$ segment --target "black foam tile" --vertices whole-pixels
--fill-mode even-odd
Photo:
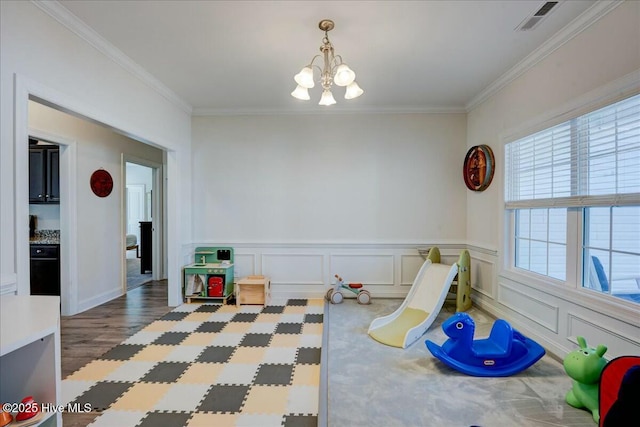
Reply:
[[[251,313],[238,313],[229,321],[234,322],[254,322],[259,314]]]
[[[284,312],[284,310],[285,306],[269,305],[271,306],[264,307],[261,312],[261,313],[272,314],[279,314]]]
[[[294,365],[290,364],[261,364],[253,382],[254,385],[287,385],[291,383]]]
[[[318,423],[317,416],[307,415],[289,414],[285,416],[283,427],[317,427]]]
[[[215,312],[219,310],[221,306],[222,305],[204,304],[203,305],[197,308],[194,312]]]
[[[75,399],[74,403],[82,405],[90,402],[93,411],[102,411],[106,409],[125,393],[135,383],[129,382],[98,382],[81,395]]]
[[[250,388],[251,387],[243,385],[213,385],[207,393],[197,409],[198,412],[202,412],[209,411],[213,412],[236,413],[240,411]]]
[[[175,312],[170,312],[166,314],[158,320],[169,321],[178,321],[182,320],[191,313],[189,312],[177,312],[173,311]]]
[[[225,322],[204,322],[194,331],[197,332],[219,332],[228,324]]]
[[[102,355],[99,359],[108,360],[127,360],[129,359],[143,349],[146,345],[134,344],[121,344],[114,347]]]
[[[181,343],[185,338],[191,334],[188,332],[165,332],[150,344],[159,345],[177,345]]]
[[[192,414],[190,413],[168,412],[148,412],[146,415],[136,427],[169,427],[186,426],[188,421]]]
[[[284,334],[300,334],[302,331],[302,324],[300,323],[279,323],[276,328],[275,333]]]
[[[268,347],[272,336],[271,334],[257,333],[247,333],[239,345],[245,347]]]
[[[307,306],[308,304],[308,300],[306,299],[289,299],[287,302],[287,306]]]
[[[160,362],[150,370],[145,376],[141,378],[140,382],[168,383],[175,382],[184,372],[190,365],[190,363],[184,362]]]
[[[201,353],[196,361],[206,363],[226,363],[229,359],[235,350],[235,347],[223,346],[217,346],[213,347],[208,347]]]
[[[321,360],[321,348],[310,348],[302,347],[304,348],[299,348],[297,357],[296,362],[298,364],[320,364]]]
[[[304,318],[304,323],[323,323],[323,314],[306,314]]]

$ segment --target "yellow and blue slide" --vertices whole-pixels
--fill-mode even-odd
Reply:
[[[391,314],[374,319],[370,325],[368,333],[374,340],[387,345],[402,348],[407,348],[422,336],[436,319],[444,303],[452,283],[458,272],[458,264],[448,265],[439,263],[439,252],[437,258],[432,257],[431,253],[420,269],[407,296],[398,309]],[[433,263],[432,259],[438,261]]]

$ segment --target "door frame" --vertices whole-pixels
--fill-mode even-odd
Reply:
[[[77,141],[29,126],[29,136],[48,142],[54,143],[60,147],[60,167],[59,171],[60,185],[60,251],[61,315],[69,315],[77,313],[78,309],[77,251],[77,232],[74,226],[77,218],[77,184],[76,175]],[[27,276],[30,289],[30,275]]]
[[[28,190],[29,183],[28,168],[28,150],[24,149],[28,143],[29,127],[29,101],[32,100],[55,109],[103,126],[163,150],[163,164],[161,170],[173,171],[179,169],[181,152],[167,148],[166,144],[155,143],[149,140],[135,136],[135,130],[128,132],[108,123],[123,123],[92,105],[87,104],[18,73],[14,75],[14,132],[13,136],[14,160],[14,238],[15,288],[11,289],[18,295],[30,295],[30,269],[29,230],[28,217],[29,213]],[[69,299],[62,315],[72,315],[78,313],[80,303],[78,296],[77,236],[72,227],[67,227],[66,236],[69,252],[67,278],[71,283],[66,287]],[[165,187],[162,203],[157,211],[162,212],[163,218],[162,228],[166,230],[164,238],[177,242],[181,231],[177,223],[178,204],[169,204],[168,200],[176,198],[177,185],[167,178],[166,183],[163,177],[168,175],[164,172],[156,179],[161,179]],[[169,257],[165,255],[163,276],[169,278],[169,291],[167,305],[178,305],[182,301],[180,279],[177,266],[181,265],[177,255],[171,263],[172,270],[166,270]],[[67,165],[74,165],[69,167],[68,188],[76,182],[75,168],[77,159],[77,150],[73,149],[66,154]],[[74,205],[68,204],[68,216],[69,224],[75,223],[77,216],[77,200]],[[168,244],[163,242],[164,254],[174,252]],[[72,195],[67,202],[71,203]]]
[[[132,163],[151,168],[152,170],[152,192],[151,210],[153,213],[152,226],[152,280],[161,280],[166,278],[164,247],[163,243],[164,239],[164,212],[163,208],[164,190],[162,183],[164,182],[163,175],[163,165],[159,163],[124,153],[121,155],[122,191],[121,214],[123,230],[121,234],[123,239],[122,246],[124,248],[126,244],[127,219],[126,196],[126,163]],[[122,285],[125,292],[127,288],[126,268],[123,271]],[[126,252],[123,251],[123,264],[126,267]]]

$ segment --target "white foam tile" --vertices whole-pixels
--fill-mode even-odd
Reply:
[[[266,333],[270,334],[274,332],[276,328],[277,324],[278,323],[264,322],[253,322],[251,326],[247,332],[250,333]]]
[[[73,401],[94,385],[96,384],[96,381],[62,380],[62,400],[65,404]]]
[[[279,426],[283,425],[284,415],[266,415],[244,414],[239,414],[236,419],[236,427],[256,427],[275,426]]]
[[[264,307],[261,305],[241,305],[238,311],[241,313],[260,313]]]
[[[286,306],[287,302],[288,302],[288,298],[276,297],[272,297],[272,298],[269,304],[271,306]]]
[[[287,403],[287,413],[304,414],[318,414],[319,391],[319,387],[315,386],[291,386],[289,392],[289,397]]]
[[[203,304],[182,304],[171,311],[178,312],[193,312],[199,308]]]
[[[320,334],[316,334],[312,335],[308,334],[305,334],[301,336],[300,343],[300,347],[306,348],[307,347],[318,348],[322,347],[322,335]]]
[[[267,348],[263,359],[263,363],[282,364],[290,364],[295,363],[296,358],[297,348],[278,348],[270,347]]]
[[[226,333],[222,332],[217,334],[210,345],[215,346],[229,346],[233,347],[237,346],[241,342],[245,335],[244,333]]]
[[[157,362],[149,361],[134,361],[130,360],[125,362],[103,379],[109,381],[125,381],[134,382],[139,380],[157,364]]]
[[[198,327],[202,325],[202,322],[194,321],[178,321],[180,322],[176,323],[174,327],[169,330],[172,332],[191,332],[195,331]]]
[[[305,312],[308,314],[324,314],[324,306],[320,305],[311,305],[306,307]]]
[[[305,314],[303,313],[291,313],[289,314],[283,313],[280,319],[280,323],[303,323]]]
[[[181,346],[176,346],[176,348],[168,354],[164,361],[169,362],[193,362],[204,350],[206,346],[188,345],[179,345]]]
[[[156,404],[153,409],[157,411],[178,411],[191,412],[195,411],[197,407],[204,397],[210,386],[209,384],[173,384],[160,400]]]
[[[145,345],[149,344],[153,342],[158,338],[166,332],[160,331],[140,331],[135,334],[123,342],[123,344],[138,344]]]
[[[233,312],[223,312],[221,313],[212,313],[210,317],[206,321],[213,322],[228,322],[237,314]]]
[[[146,416],[147,412],[143,411],[128,411],[106,410],[89,425],[91,427],[112,427],[116,426],[121,427],[133,427],[140,423],[142,419]]]
[[[225,364],[219,374],[216,378],[215,383],[220,384],[249,385],[252,384],[255,375],[260,364],[232,364]]]

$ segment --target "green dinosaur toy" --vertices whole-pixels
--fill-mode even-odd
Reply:
[[[566,402],[573,407],[578,408],[585,408],[592,412],[593,419],[597,424],[599,421],[599,381],[601,373],[607,362],[603,357],[608,348],[603,345],[598,345],[597,348],[588,347],[584,337],[578,336],[577,339],[580,348],[568,353],[564,359],[563,364],[565,371],[573,380],[572,388],[567,393],[565,397]]]

